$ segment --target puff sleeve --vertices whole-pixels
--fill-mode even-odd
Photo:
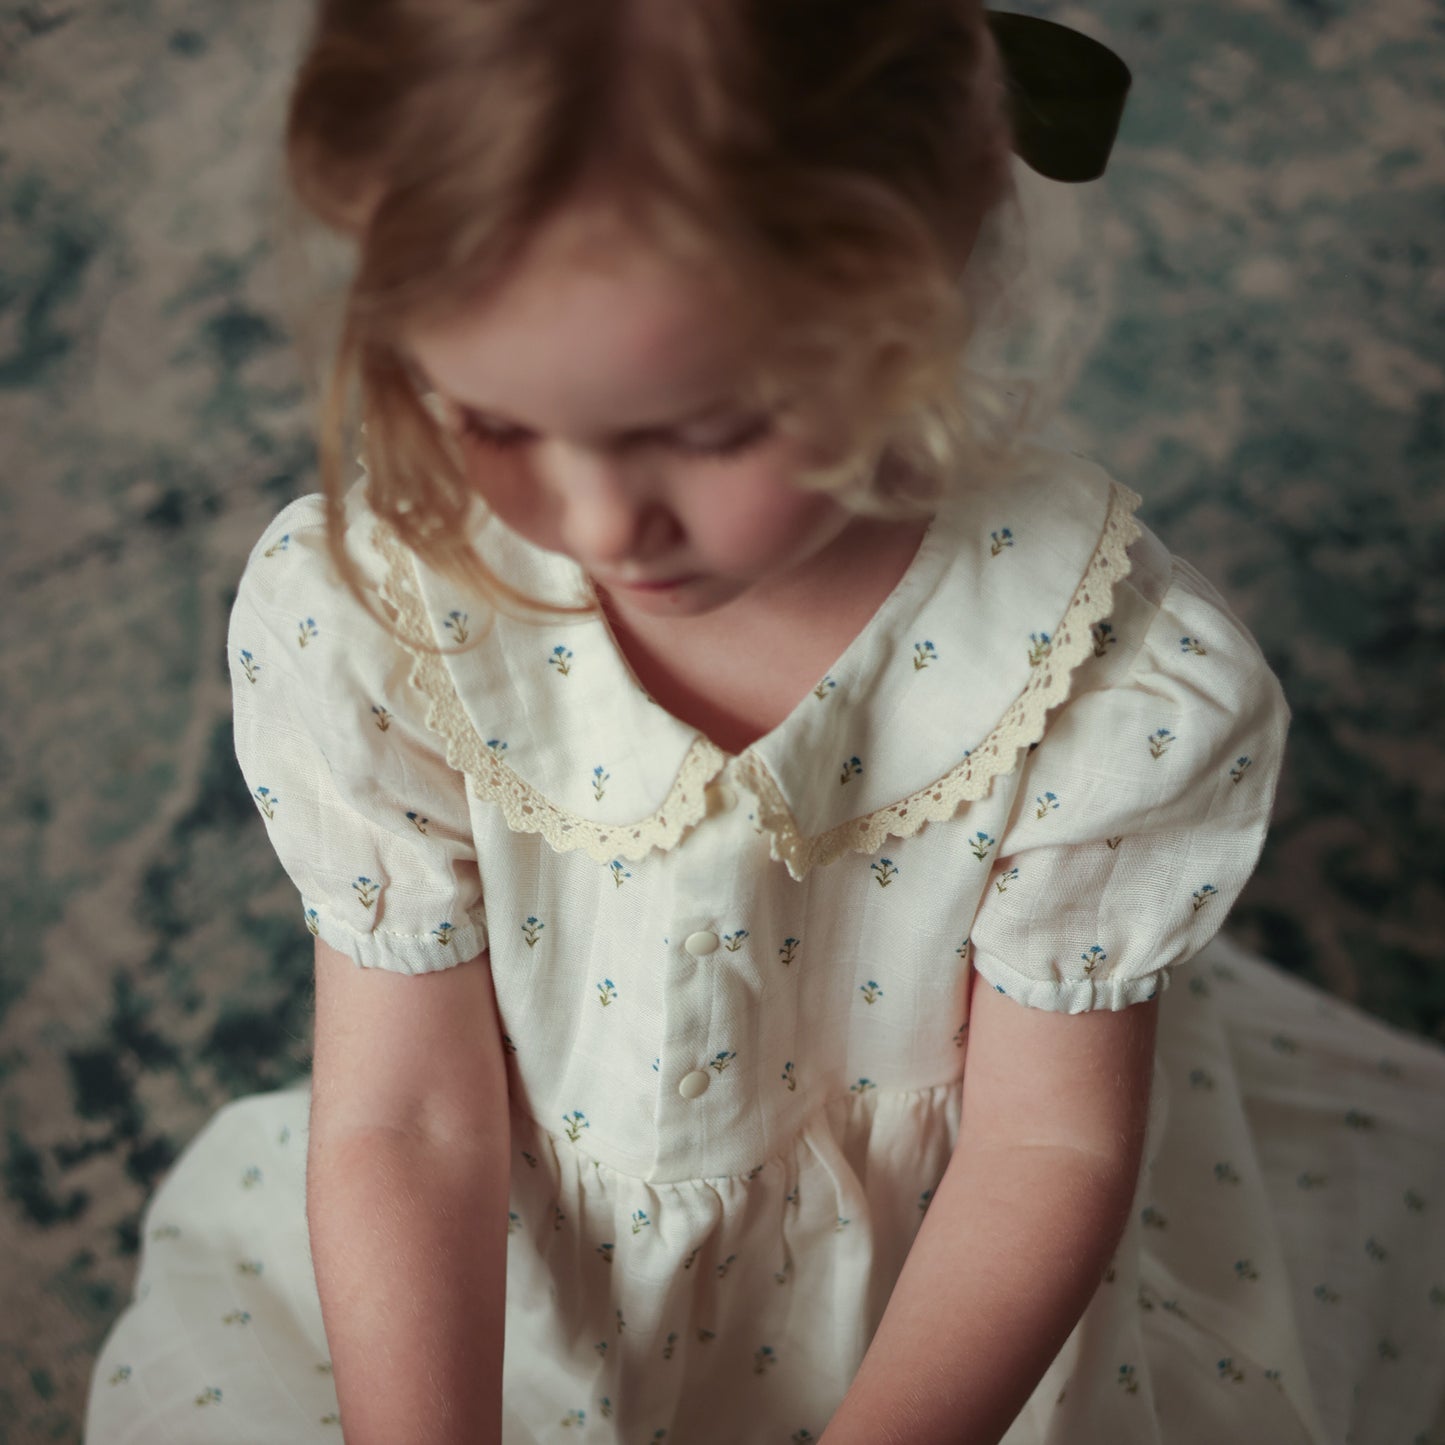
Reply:
[[[468,960],[487,946],[481,883],[464,776],[448,765],[440,741],[426,729],[422,701],[410,684],[412,658],[363,609],[335,573],[326,550],[322,498],[310,495],[290,504],[267,529],[248,560],[230,616],[228,646],[236,757],[281,864],[299,892],[308,929],[360,965],[408,973],[432,972]],[[353,506],[347,541],[373,597],[378,597],[382,565]]]
[[[1134,550],[1131,577],[1116,590],[1112,618],[1094,627],[1095,653],[1080,669],[1070,698],[1052,716],[1043,737],[1026,757],[1020,785],[971,934],[974,966],[994,987],[1027,1006],[1068,1013],[1121,1008],[1150,999],[1215,934],[1258,861],[1271,811],[1289,717],[1282,691],[1255,643],[1209,584],[1146,531]]]

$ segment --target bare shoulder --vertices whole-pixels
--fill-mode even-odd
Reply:
[[[471,1137],[489,1120],[507,1121],[507,1078],[500,1021],[487,951],[452,967],[415,975],[376,968],[365,968],[317,938],[315,950],[316,1005],[314,1029],[312,1127],[339,1130],[383,1127],[440,1138]]]

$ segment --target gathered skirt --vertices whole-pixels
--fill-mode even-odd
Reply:
[[[1445,1445],[1445,1049],[1376,1020],[1219,937],[1182,970],[1162,997],[1149,1135],[1130,1222],[1094,1298],[1004,1439],[1012,1445]],[[831,1100],[788,1152],[747,1176],[651,1187],[586,1159],[573,1141],[514,1111],[502,1445],[589,1441],[596,1445],[802,1445],[819,1439],[858,1365],[958,1133],[960,1090],[956,1085],[904,1095]],[[323,1445],[343,1437],[307,1237],[304,1193],[308,1086],[240,1098],[221,1109],[185,1149],[146,1206],[133,1298],[111,1327],[95,1365],[87,1405],[87,1445]],[[632,1268],[629,1244],[643,1227],[656,1232],[646,1269]]]

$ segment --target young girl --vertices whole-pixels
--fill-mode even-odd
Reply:
[[[1212,938],[1259,855],[1282,755],[1287,709],[1257,647],[1214,590],[1132,517],[1139,499],[1087,459],[1038,439],[962,361],[1010,232],[1013,130],[990,18],[971,0],[565,5],[552,0],[326,0],[292,99],[288,160],[301,199],[357,245],[321,440],[324,493],[291,503],[259,539],[240,583],[229,639],[239,763],[316,940],[316,1031],[311,1085],[230,1104],[194,1142],[148,1207],[136,1300],[106,1340],[90,1392],[89,1440],[537,1445],[567,1439],[676,1445],[1439,1441],[1445,1377],[1441,1135],[1430,1096],[1445,1080],[1442,1056]],[[341,440],[353,386],[366,421],[364,475],[344,474]]]

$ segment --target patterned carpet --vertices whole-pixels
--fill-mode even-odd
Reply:
[[[185,1142],[228,1097],[293,1081],[308,1067],[311,942],[232,757],[223,632],[236,578],[261,527],[289,498],[315,488],[305,400],[285,310],[287,276],[273,239],[277,140],[287,72],[309,9],[295,0],[0,0],[0,897],[0,1095],[5,1200],[0,1215],[0,1441],[79,1441],[90,1361],[131,1286],[142,1202]],[[1271,842],[1230,928],[1291,971],[1400,1027],[1445,1041],[1445,734],[1439,725],[1445,634],[1445,10],[1430,0],[1224,0],[1213,6],[1103,0],[1088,8],[1016,2],[1009,7],[1067,22],[1116,48],[1135,72],[1117,152],[1100,190],[1114,278],[1105,326],[1067,406],[1072,443],[1145,495],[1144,518],[1219,585],[1257,634],[1293,703],[1295,724]]]

